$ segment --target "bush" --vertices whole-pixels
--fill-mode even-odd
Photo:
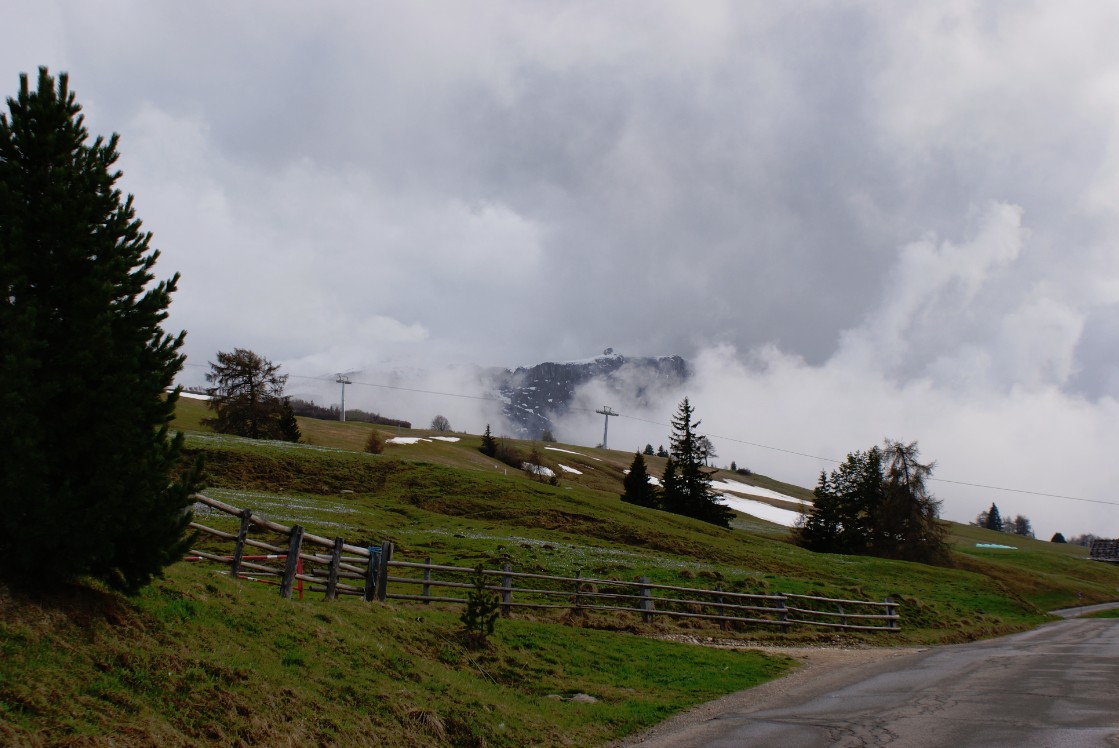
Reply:
[[[365,452],[373,454],[382,454],[384,447],[384,443],[379,432],[376,430],[372,430],[367,440],[364,448]]]
[[[484,648],[488,641],[487,637],[493,633],[500,606],[499,598],[496,592],[487,588],[483,568],[480,563],[475,568],[470,580],[472,587],[467,594],[467,602],[466,607],[459,620],[464,624],[464,639],[475,648]]]

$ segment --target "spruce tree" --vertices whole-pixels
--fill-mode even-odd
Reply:
[[[489,424],[487,424],[482,439],[480,450],[483,454],[490,457],[494,457],[497,452],[497,441],[493,438]]]
[[[622,501],[650,508],[659,508],[659,503],[656,489],[650,482],[650,478],[643,455],[638,452],[635,456],[630,468],[623,481],[624,492],[621,496]]]
[[[822,471],[814,495],[813,506],[795,532],[796,542],[814,551],[860,554],[874,553],[881,543],[880,510],[884,500],[884,480],[881,451],[875,447],[865,452],[858,451],[848,454],[846,461],[829,475]]]
[[[280,438],[286,441],[297,443],[301,441],[302,437],[301,432],[290,398],[284,397],[282,403],[281,416],[278,425]]]
[[[663,494],[663,506],[669,511],[728,528],[734,515],[733,510],[718,502],[718,494],[712,489],[710,474],[704,470],[705,450],[704,438],[696,434],[695,430],[699,425],[699,421],[693,422],[694,410],[685,396],[672,420],[673,433],[670,437],[670,452],[674,470],[672,484],[665,482]],[[669,472],[666,466],[666,480]]]
[[[985,514],[983,526],[987,529],[995,530],[1000,532],[1004,530],[1004,524],[998,508],[996,504],[992,503],[991,507]]]
[[[161,329],[179,275],[155,284],[152,270],[159,255],[135,215],[132,196],[123,197],[115,186],[121,174],[116,170],[118,135],[91,142],[65,72],[56,80],[40,67],[36,89],[21,74],[19,96],[7,99],[9,114],[0,114],[0,541],[0,573],[9,583],[40,586],[92,576],[128,593],[140,589],[189,548],[190,497],[197,481],[198,467],[181,471],[182,435],[168,432],[179,392],[165,393],[185,360],[179,352],[185,333],[170,336]]]

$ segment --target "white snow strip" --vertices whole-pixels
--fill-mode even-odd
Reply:
[[[773,523],[788,527],[793,527],[795,522],[801,516],[799,512],[783,509],[761,502],[724,494],[721,497],[723,503],[733,509]]]
[[[546,477],[552,477],[556,474],[549,468],[529,463],[522,463],[522,469],[534,474]]]
[[[1005,545],[997,544],[980,543],[976,543],[976,548],[1003,549],[1010,549],[1017,550],[1017,547]]]
[[[767,489],[746,484],[731,480],[725,480],[721,481],[712,481],[712,487],[718,491],[731,492],[781,500],[810,506],[812,502],[783,494]]]
[[[576,469],[563,464],[559,464],[559,466],[564,472],[573,474],[578,475],[582,475],[583,473]]]
[[[393,437],[385,441],[387,443],[392,444],[413,445],[422,441],[430,443],[431,439],[419,437]]]
[[[447,442],[456,442],[461,441],[459,437],[433,436],[430,437],[430,439]]]
[[[577,452],[560,448],[553,447],[545,447],[545,451],[546,450],[561,452],[591,459],[598,461],[601,461],[601,459],[596,457],[586,455],[582,453]]]
[[[209,395],[202,393],[189,392],[185,391],[180,392],[180,397],[184,398],[200,400],[205,400],[207,401],[211,399]]]

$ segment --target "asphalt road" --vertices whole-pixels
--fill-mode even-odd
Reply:
[[[892,746],[908,748],[941,747],[1119,748],[1119,620],[1076,619],[1057,622],[1023,634],[963,645],[937,647],[860,667],[827,680],[826,690],[808,687],[766,701],[755,710],[748,706],[681,729],[653,734],[639,744],[645,748],[722,748],[752,746],[784,746],[800,748]]]

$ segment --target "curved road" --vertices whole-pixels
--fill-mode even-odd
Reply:
[[[893,746],[906,748],[975,747],[1119,748],[1119,621],[1103,619],[1063,620],[1026,633],[970,644],[938,647],[860,667],[827,684],[826,690],[804,688],[757,706],[720,714],[715,718],[671,732],[656,731],[638,744],[645,748],[740,748],[744,746],[835,747]]]

